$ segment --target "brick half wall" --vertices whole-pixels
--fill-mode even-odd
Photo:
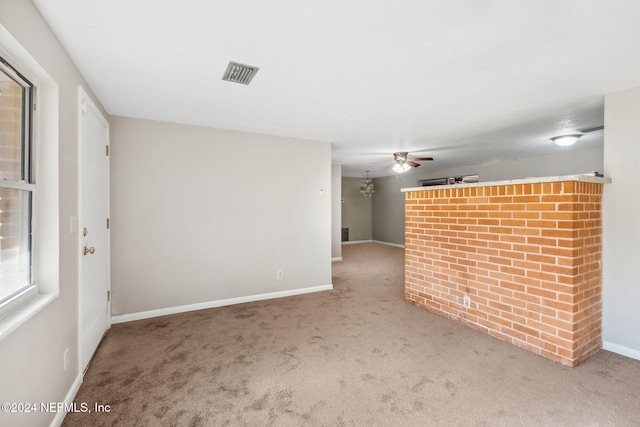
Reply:
[[[567,180],[555,182],[513,183],[406,190],[405,209],[405,298],[411,303],[568,366],[576,366],[602,347],[601,328],[601,200],[603,183]],[[464,307],[465,294],[469,297],[470,307]]]

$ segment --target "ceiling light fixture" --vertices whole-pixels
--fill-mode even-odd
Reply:
[[[367,172],[366,178],[363,184],[360,188],[360,193],[367,197],[371,197],[375,192],[374,184],[373,184],[371,178],[370,180],[368,176],[369,170],[365,171]]]
[[[411,169],[411,166],[407,164],[408,152],[394,152],[394,160],[396,161],[396,165],[393,166],[392,170],[397,173],[402,173],[406,172]]]
[[[564,135],[551,138],[552,141],[559,146],[564,147],[573,145],[582,135],[580,134],[572,134],[570,135]]]
[[[411,167],[405,163],[396,163],[398,164],[394,165],[392,169],[394,172],[401,173],[407,172]]]

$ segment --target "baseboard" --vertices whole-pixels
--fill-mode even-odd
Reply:
[[[640,360],[640,350],[633,349],[606,341],[603,341],[603,349],[634,359]]]
[[[355,241],[347,241],[341,242],[343,246],[344,245],[358,244],[365,243],[371,243],[374,241],[370,240],[359,240]]]
[[[404,249],[405,247],[404,245],[382,241],[374,240],[371,242],[376,243],[391,246],[395,247],[402,248]]]
[[[357,241],[351,241],[341,242],[343,246],[344,245],[356,244],[369,243],[374,243],[386,245],[395,247],[404,248],[406,247],[404,245],[387,242],[375,240],[359,240]]]
[[[83,379],[82,373],[79,373],[70,388],[67,394],[64,399],[65,404],[70,407],[74,401],[76,395],[82,383]],[[67,411],[57,411],[56,415],[50,425],[50,427],[58,427],[62,425],[64,419],[67,414]]]
[[[329,290],[333,290],[333,284],[319,286],[267,293],[205,302],[185,305],[128,314],[112,316],[111,323],[114,324],[157,317],[162,316],[181,313],[225,306],[258,301],[286,297]]]
[[[344,259],[341,257],[333,257],[332,260],[332,262],[342,261]]]

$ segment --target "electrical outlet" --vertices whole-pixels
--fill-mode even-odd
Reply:
[[[463,300],[463,304],[465,308],[471,308],[471,299],[469,295],[467,294],[465,294]]]
[[[70,350],[68,347],[64,352],[63,356],[64,370],[65,372],[68,369],[70,361]]]
[[[276,278],[278,280],[284,280],[284,271],[283,269],[279,269],[278,271],[277,269]]]

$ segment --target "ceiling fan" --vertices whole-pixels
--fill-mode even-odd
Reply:
[[[394,172],[402,173],[408,171],[412,167],[419,167],[421,161],[431,161],[435,160],[431,157],[409,157],[407,152],[395,152],[393,155],[396,163],[393,167]]]

